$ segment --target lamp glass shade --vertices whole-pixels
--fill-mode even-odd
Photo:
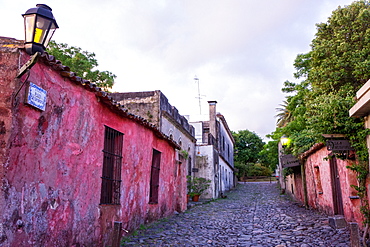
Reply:
[[[23,15],[24,19],[25,31],[25,48],[28,54],[32,55],[37,52],[43,53],[51,39],[54,33],[58,26],[53,16],[49,7],[45,5],[37,5],[37,7],[29,10]]]
[[[282,136],[280,140],[281,144],[284,146],[288,145],[290,143],[290,139],[285,136]]]
[[[29,15],[24,18],[25,24],[25,42],[28,43],[33,41],[33,31],[35,24],[34,26],[35,18],[36,18],[35,15]]]

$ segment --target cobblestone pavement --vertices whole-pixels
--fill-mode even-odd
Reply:
[[[334,230],[328,224],[328,217],[313,210],[308,210],[289,200],[288,196],[280,195],[276,183],[248,183],[239,184],[237,188],[227,195],[227,199],[220,199],[196,206],[184,212],[143,227],[134,234],[129,237],[124,238],[122,242],[123,246],[236,246],[257,247],[272,246],[276,247],[291,246],[307,247],[312,246],[326,247],[331,246],[350,246],[349,233],[347,229]]]

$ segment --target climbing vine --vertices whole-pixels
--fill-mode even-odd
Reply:
[[[353,171],[357,174],[358,185],[351,185],[357,192],[361,202],[360,210],[363,216],[364,220],[363,225],[364,223],[365,229],[363,239],[365,243],[365,238],[369,227],[370,221],[370,207],[369,203],[367,190],[366,185],[366,181],[369,175],[369,154],[366,142],[366,136],[370,134],[370,129],[363,129],[353,133],[348,133],[349,138],[351,141],[352,146],[356,151],[356,156],[357,162],[351,162],[351,165],[347,166],[347,168]]]
[[[363,246],[366,246],[366,236],[368,232],[370,221],[370,209],[367,190],[366,185],[366,180],[368,176],[369,173],[368,162],[362,161],[358,161],[358,163],[353,162],[351,165],[347,166],[347,168],[357,173],[357,175],[358,185],[350,185],[357,191],[357,195],[359,196],[361,204],[360,209],[361,214],[362,214],[364,219],[363,224],[365,227],[363,236],[362,240],[363,242]]]
[[[355,157],[354,159],[350,153],[333,153],[338,158],[346,160],[351,163],[346,167],[356,173],[357,177],[358,185],[349,185],[357,191],[357,194],[360,199],[360,211],[363,217],[364,234],[362,238],[363,246],[366,246],[366,237],[369,229],[370,219],[370,208],[366,184],[367,179],[369,175],[369,164],[368,160],[369,158],[369,154],[368,149],[366,143],[366,136],[370,134],[370,129],[363,128],[351,133],[346,133],[346,137],[350,139],[351,145],[355,150]]]

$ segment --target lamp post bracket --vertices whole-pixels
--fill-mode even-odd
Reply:
[[[19,78],[23,76],[30,68],[32,68],[33,65],[36,64],[38,57],[42,54],[39,52],[37,52],[33,55],[32,55],[30,59],[21,67],[17,76],[17,78]]]

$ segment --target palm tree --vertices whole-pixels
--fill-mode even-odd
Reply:
[[[288,103],[285,99],[282,104],[279,104],[281,107],[276,108],[276,111],[279,113],[274,116],[278,119],[277,120],[276,126],[280,128],[283,127],[285,127],[287,124],[293,120],[292,112],[288,109]]]

